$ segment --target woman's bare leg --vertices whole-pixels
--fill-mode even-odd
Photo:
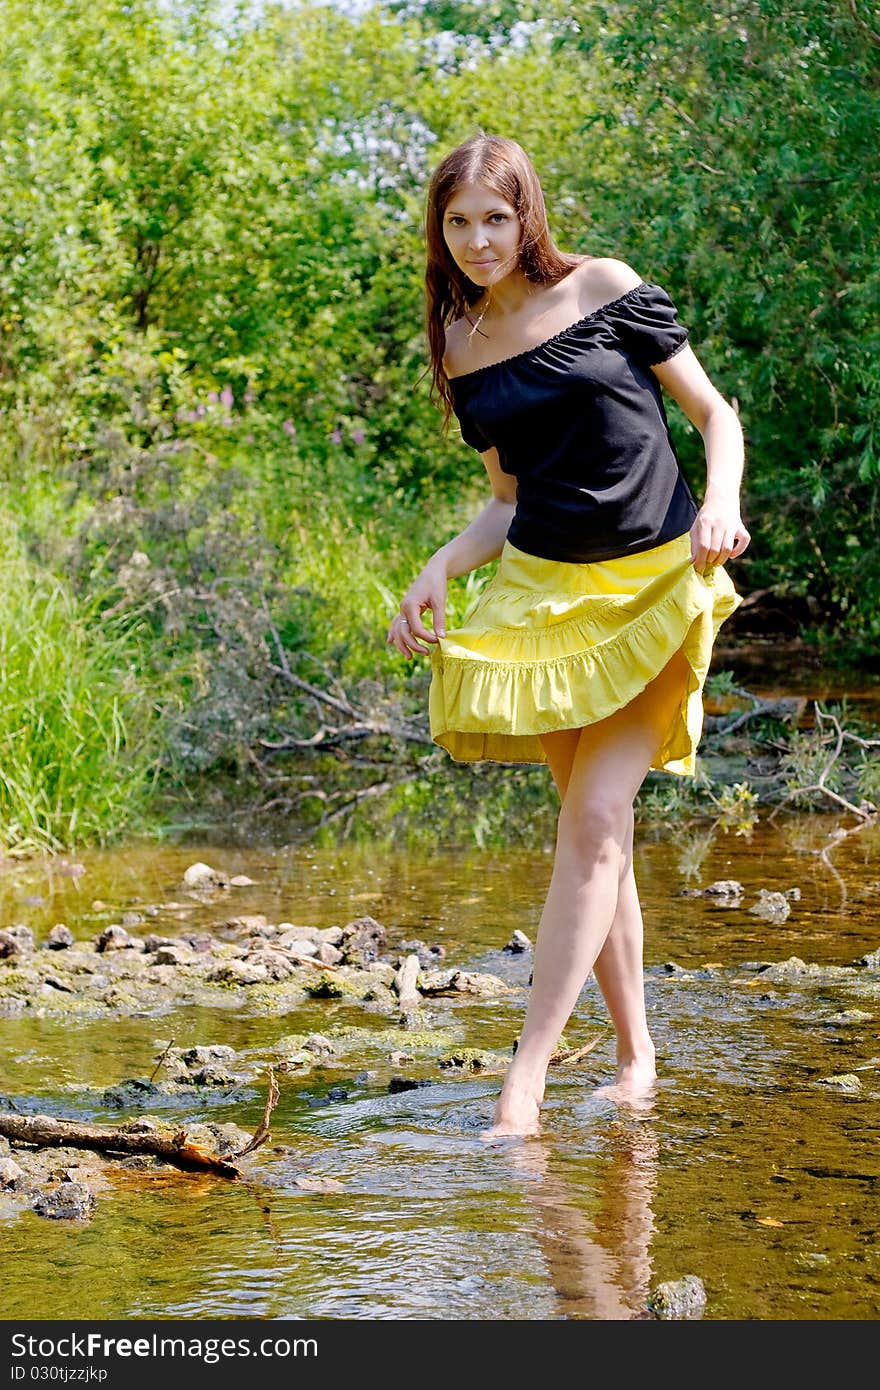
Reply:
[[[643,693],[609,718],[581,729],[559,815],[554,866],[536,940],[531,992],[517,1051],[508,1069],[496,1109],[495,1123],[483,1137],[536,1133],[548,1062],[607,937],[618,908],[622,862],[630,830],[633,800],[672,721],[680,700],[686,670],[684,657],[679,652]]]
[[[618,897],[612,926],[593,966],[593,972],[609,1012],[617,1039],[617,1071],[615,1082],[622,1087],[643,1088],[655,1079],[655,1049],[649,1032],[645,1007],[643,957],[643,921],[634,871],[633,854],[634,817],[630,810],[628,835],[621,856]],[[566,730],[544,736],[542,740],[560,800],[564,800],[581,730]]]

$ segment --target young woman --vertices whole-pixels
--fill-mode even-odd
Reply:
[[[548,1061],[591,970],[600,986],[618,1039],[615,1089],[622,1094],[649,1090],[657,1074],[644,1003],[642,920],[633,869],[633,802],[649,768],[691,775],[702,725],[702,692],[718,628],[741,602],[723,566],[750,543],[738,503],[745,446],[737,415],[706,376],[667,292],[616,258],[562,254],[551,240],[539,177],[524,150],[511,139],[481,135],[454,149],[433,173],[427,197],[427,325],[435,391],[485,464],[493,495],[468,527],[432,555],[401,601],[386,640],[403,654],[431,654],[430,719],[433,739],[459,761],[547,762],[561,801],[553,871],[536,939],[530,996],[521,1035],[485,1138],[537,1133]],[[699,508],[687,486],[670,438],[661,387],[679,404],[704,441],[708,482]],[[500,556],[500,565],[455,632],[445,630],[447,582]]]

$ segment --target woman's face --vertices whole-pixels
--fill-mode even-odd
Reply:
[[[521,237],[521,223],[515,208],[489,187],[479,182],[459,186],[446,205],[443,217],[443,233],[446,244],[457,266],[472,282],[481,287],[487,287],[503,278],[518,266]]]

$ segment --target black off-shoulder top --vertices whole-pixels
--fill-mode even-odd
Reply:
[[[650,369],[684,348],[689,337],[667,292],[657,284],[643,282],[533,348],[450,379],[454,408],[464,441],[480,452],[496,447],[502,469],[517,478],[517,504],[507,538],[516,548],[546,559],[583,563],[635,553],[669,541],[689,531],[698,510],[681,468],[670,434],[660,384]]]

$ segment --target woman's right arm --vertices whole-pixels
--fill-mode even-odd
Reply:
[[[516,501],[516,480],[501,470],[497,450],[493,448],[481,455],[491,483],[492,497],[468,526],[431,556],[401,601],[399,612],[392,621],[386,642],[410,657],[417,651],[426,654],[428,649],[421,642],[435,643],[445,635],[445,615],[448,580],[470,572],[499,557],[513,517]],[[421,617],[427,610],[431,610],[433,631],[425,626]]]

